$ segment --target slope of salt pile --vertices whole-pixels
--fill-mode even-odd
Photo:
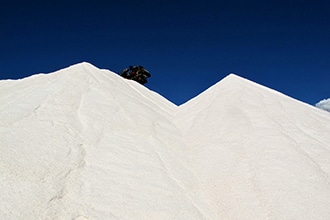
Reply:
[[[217,217],[228,219],[265,219],[269,218],[282,219],[326,219],[330,217],[330,146],[330,119],[328,114],[304,103],[300,102],[275,91],[231,74],[221,81],[203,93],[181,106],[178,118],[181,124],[186,125],[182,129],[185,133],[184,138],[190,147],[189,156],[193,162],[192,165],[197,177],[203,197],[208,203],[212,210],[217,210]]]

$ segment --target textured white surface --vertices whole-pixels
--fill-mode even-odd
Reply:
[[[83,63],[49,74],[39,74],[20,80],[0,80],[0,219],[294,219],[330,219],[330,115],[326,112],[293,99],[282,94],[232,74],[185,104],[177,107],[161,96],[133,81],[126,80],[107,70],[101,70],[87,63]]]

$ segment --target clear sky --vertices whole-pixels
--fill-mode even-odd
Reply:
[[[0,5],[0,79],[16,79],[39,73],[49,73],[80,62],[86,61],[100,68],[119,72],[130,65],[142,65],[152,74],[147,87],[157,92],[176,104],[180,104],[197,95],[229,74],[233,73],[284,93],[294,98],[313,105],[322,99],[330,98],[330,1],[278,0],[240,0],[216,1],[144,0],[130,1],[124,0],[94,1],[23,1],[1,0]]]

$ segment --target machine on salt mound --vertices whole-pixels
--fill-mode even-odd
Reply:
[[[282,94],[232,74],[193,99],[180,106],[176,106],[161,96],[138,84],[127,80],[107,70],[101,70],[87,63],[81,63],[53,73],[36,75],[20,80],[0,80],[0,129],[1,134],[0,175],[1,200],[0,205],[0,219],[112,219],[326,219],[330,216],[330,145],[329,141],[330,127],[330,118],[328,113],[288,97]]]

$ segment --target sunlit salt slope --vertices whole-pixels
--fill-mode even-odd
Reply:
[[[83,63],[49,74],[39,74],[20,80],[0,80],[0,219],[242,219],[330,219],[330,115],[326,112],[295,100],[275,91],[231,74],[195,98],[180,106],[176,106],[158,94],[133,81],[126,80],[107,70],[101,70],[87,63]]]

